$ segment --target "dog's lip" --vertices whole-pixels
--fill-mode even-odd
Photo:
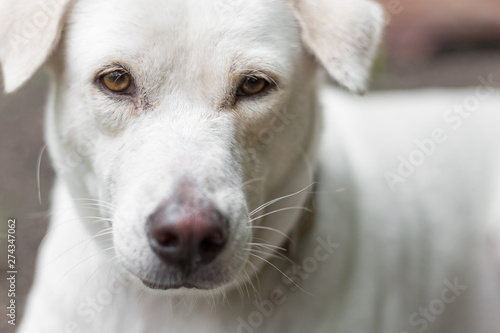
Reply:
[[[144,280],[141,280],[144,285],[145,286],[150,289],[155,290],[161,290],[165,291],[170,290],[187,289],[196,290],[208,290],[211,288],[206,288],[202,286],[197,286],[187,282],[183,282],[166,284],[158,282],[152,282]]]

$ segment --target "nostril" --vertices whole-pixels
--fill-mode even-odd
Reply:
[[[208,236],[202,240],[199,246],[199,253],[202,261],[207,262],[213,261],[213,260],[222,250],[226,243],[227,239],[222,231],[217,231]]]
[[[159,230],[161,231],[156,231],[154,236],[152,237],[156,240],[157,245],[166,248],[171,248],[178,247],[181,243],[179,235],[171,231],[163,231]]]
[[[186,260],[185,256],[189,254],[189,243],[182,231],[177,223],[161,223],[158,219],[148,222],[148,240],[153,251],[165,262],[169,264],[179,264]]]
[[[211,247],[220,246],[224,244],[224,238],[221,232],[217,232],[209,236],[202,240],[200,247],[203,249],[208,249]]]

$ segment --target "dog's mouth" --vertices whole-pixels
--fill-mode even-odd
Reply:
[[[213,288],[210,288],[202,286],[198,286],[194,284],[187,282],[178,283],[164,284],[156,282],[150,282],[145,280],[141,280],[144,286],[150,289],[155,290],[161,291],[174,290],[186,289],[195,290],[210,290]]]
[[[229,258],[221,262],[213,265],[213,267],[208,267],[199,269],[190,273],[181,272],[178,268],[156,262],[153,266],[148,269],[148,273],[144,274],[135,267],[128,266],[126,262],[122,262],[123,267],[130,275],[135,277],[136,281],[148,289],[159,291],[192,290],[206,291],[218,289],[230,285],[238,274],[240,265],[244,266],[245,262],[234,262]]]
[[[192,271],[183,271],[178,267],[166,265],[162,262],[153,270],[149,276],[139,277],[143,285],[148,288],[154,290],[164,290],[162,291],[186,289],[195,290],[213,290],[223,286],[231,281],[233,276],[226,265],[223,259],[220,263],[218,262],[208,267],[202,267]]]
[[[201,269],[189,274],[184,274],[174,267],[169,267],[164,265],[158,266],[146,276],[140,276],[131,272],[132,274],[136,276],[145,287],[152,290],[162,291],[179,290],[195,290],[206,291],[221,288],[232,283],[236,275],[238,270],[232,268],[230,263],[221,263],[212,268]]]

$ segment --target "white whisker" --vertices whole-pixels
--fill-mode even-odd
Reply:
[[[255,253],[264,255],[270,258],[279,259],[277,260],[282,260],[285,259],[279,256],[275,253],[268,252],[261,250],[250,248],[245,249],[251,252],[251,253]]]
[[[294,261],[287,256],[281,253],[272,250],[268,250],[272,252],[268,252],[261,250],[253,249],[249,249],[249,251],[251,251],[262,254],[267,255],[270,257],[275,258],[280,260],[284,260],[294,265],[298,265]]]
[[[302,207],[289,207],[276,210],[272,211],[254,218],[250,219],[249,222],[253,222],[262,218],[273,214],[290,210],[302,210],[312,213],[312,212],[313,211],[306,207]]]
[[[281,250],[286,252],[289,251],[285,248],[278,246],[269,244],[261,243],[248,243],[248,245],[250,245],[264,247],[277,250]]]
[[[44,152],[46,151],[47,145],[45,145],[41,150],[38,156],[37,167],[37,186],[38,194],[39,204],[42,205],[41,188],[41,181],[40,177],[41,167],[41,163],[43,156]]]
[[[82,286],[80,290],[80,291],[75,298],[75,299],[79,299],[80,294],[82,293],[85,287],[96,273],[104,266],[110,262],[113,261],[118,260],[118,258],[119,257],[115,256],[113,257],[98,267],[90,276]]]
[[[255,257],[258,259],[262,260],[274,268],[279,272],[286,278],[295,285],[298,289],[307,294],[314,297],[315,296],[306,291],[298,285],[287,275],[283,272],[276,266],[269,261],[255,254],[251,253],[250,254],[250,255]]]
[[[69,274],[73,271],[80,265],[85,262],[95,257],[96,256],[101,255],[101,254],[111,250],[113,250],[116,248],[113,246],[109,248],[98,252],[88,257],[81,261],[70,269],[70,270],[66,272],[56,284],[57,285],[59,285],[62,280]]]
[[[267,178],[263,177],[258,177],[247,181],[242,184],[242,187],[248,186],[248,185],[258,181],[263,181]]]
[[[272,200],[258,207],[251,212],[250,213],[249,215],[251,216],[260,211],[277,202],[281,201],[281,200],[289,198],[299,194],[305,191],[309,188],[315,185],[316,183],[314,182],[303,189],[297,192],[278,198]]]
[[[246,228],[252,229],[256,229],[267,230],[275,232],[283,236],[288,240],[293,243],[295,242],[286,234],[281,231],[274,228],[263,226],[249,226]]]

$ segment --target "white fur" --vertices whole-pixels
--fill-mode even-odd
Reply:
[[[481,103],[481,111],[435,152],[417,172],[391,191],[383,175],[397,167],[398,157],[412,151],[414,143],[442,124],[441,111],[472,92],[385,94],[359,99],[326,88],[320,97],[326,114],[323,120],[316,96],[315,62],[308,49],[340,84],[356,92],[363,89],[381,32],[382,13],[373,3],[362,0],[313,2],[305,0],[206,1],[184,0],[139,2],[132,0],[85,0],[63,5],[54,24],[40,31],[45,41],[18,62],[6,43],[0,44],[0,55],[7,91],[15,90],[47,59],[54,76],[46,120],[47,143],[58,175],[53,198],[53,220],[40,251],[36,277],[20,333],[105,332],[249,332],[249,319],[255,332],[413,332],[417,329],[408,322],[413,313],[440,297],[446,282],[457,280],[469,288],[438,317],[427,325],[426,332],[497,332],[500,326],[496,316],[500,299],[495,256],[485,241],[488,230],[498,229],[497,215],[490,205],[493,193],[487,185],[496,173],[498,145],[491,145],[500,97],[497,92]],[[230,240],[214,264],[199,273],[210,280],[212,291],[186,290],[152,291],[140,282],[157,279],[164,267],[148,246],[145,231],[146,219],[164,200],[176,196],[176,186],[186,179],[230,219]],[[104,66],[118,63],[127,66],[141,92],[131,101],[111,97],[96,87],[95,74]],[[258,70],[271,76],[280,86],[266,95],[228,105],[227,100],[236,78],[249,70]],[[308,194],[317,167],[319,183],[314,228],[290,245],[284,235],[295,235],[302,209],[290,209],[252,220],[263,214],[305,204]],[[288,261],[273,257],[269,250],[288,245],[297,251],[286,255],[307,269],[296,273]],[[492,151],[455,165],[458,156],[487,146]],[[28,4],[26,13],[12,1],[9,7],[18,14],[36,13],[36,3]],[[297,192],[262,211],[251,213],[265,202]],[[63,23],[65,28],[53,57],[48,57],[58,38]],[[318,146],[320,127],[326,127],[322,145]],[[6,28],[0,28],[0,37],[6,38]],[[28,66],[29,57],[38,59]]]

